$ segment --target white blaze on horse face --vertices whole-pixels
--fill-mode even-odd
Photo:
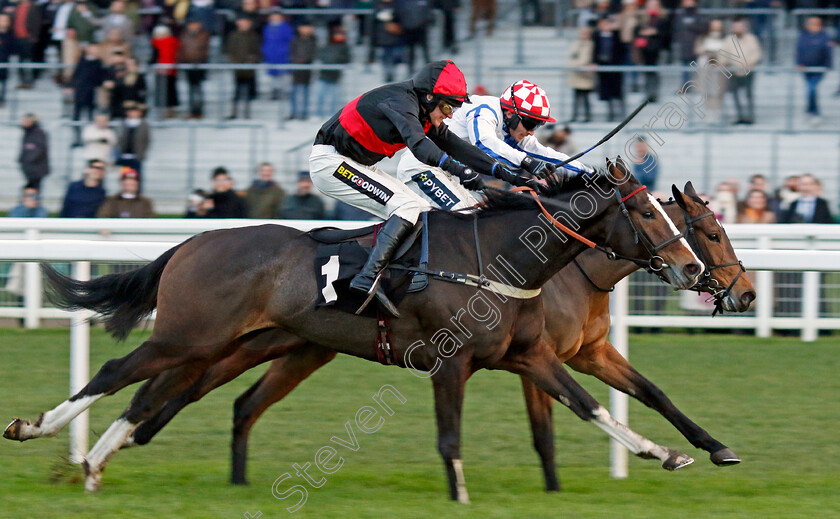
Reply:
[[[674,235],[679,237],[680,233],[671,219],[667,215],[662,207],[659,203],[650,193],[646,193],[648,198],[651,203],[665,220],[668,224]],[[696,255],[693,250],[689,245],[686,239],[683,236],[679,241],[691,254],[694,260],[701,268],[698,277],[705,269],[705,265]]]

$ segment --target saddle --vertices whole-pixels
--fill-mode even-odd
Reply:
[[[318,243],[314,264],[319,294],[316,306],[328,306],[353,314],[364,303],[366,296],[349,288],[349,282],[362,268],[368,257],[382,223],[367,227],[347,230],[330,227],[314,229],[308,233],[309,237]],[[397,306],[407,293],[421,291],[428,286],[428,277],[425,273],[415,272],[405,269],[420,266],[426,269],[428,261],[428,234],[427,213],[423,213],[422,218],[414,227],[396,252],[390,264],[397,268],[386,268],[383,273],[382,286],[391,300]],[[377,305],[372,304],[367,306],[361,315],[377,319]]]

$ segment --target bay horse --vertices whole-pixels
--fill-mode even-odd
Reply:
[[[182,243],[141,269],[80,283],[44,267],[66,308],[89,308],[104,315],[107,330],[122,338],[156,307],[158,313],[150,338],[125,357],[108,361],[81,391],[34,421],[14,419],[4,431],[4,438],[21,441],[55,434],[92,403],[131,384],[145,380],[122,415],[103,434],[84,460],[86,491],[98,490],[107,460],[125,443],[140,423],[152,417],[170,399],[188,389],[206,370],[260,335],[280,330],[288,353],[312,344],[373,361],[378,358],[369,341],[377,332],[374,320],[315,305],[319,291],[312,270],[317,244],[305,233],[276,224],[203,233]],[[557,216],[546,218],[537,200],[519,194],[487,192],[484,208],[466,216],[436,210],[428,216],[432,239],[428,249],[436,269],[458,272],[468,265],[487,265],[500,260],[529,296],[508,298],[502,312],[484,292],[446,283],[432,283],[425,291],[409,295],[403,302],[403,317],[393,322],[393,347],[401,364],[426,373],[433,369],[437,417],[459,416],[466,374],[479,369],[503,369],[525,377],[572,409],[579,416],[594,423],[640,456],[659,459],[673,469],[690,462],[691,458],[643,438],[618,422],[574,381],[541,337],[544,326],[540,288],[587,246],[584,239],[571,240],[572,231],[556,232]],[[607,169],[571,182],[567,191],[549,201],[569,226],[625,256],[637,249],[640,242],[653,246],[650,253],[664,263],[663,275],[677,288],[693,287],[704,267],[656,200],[622,167],[609,163]],[[446,430],[440,443],[450,481],[463,481],[459,450]],[[459,344],[443,353],[428,333],[446,329]],[[462,342],[448,327],[468,313],[474,323]],[[578,206],[583,197],[590,205]]]
[[[716,440],[677,409],[660,389],[636,371],[613,347],[608,339],[610,325],[609,306],[610,288],[640,267],[630,260],[612,261],[598,251],[586,250],[577,257],[574,264],[566,266],[543,287],[543,310],[546,318],[543,340],[553,348],[558,358],[577,371],[595,376],[612,387],[631,395],[659,412],[678,428],[691,444],[710,453],[710,460],[717,465],[731,465],[740,461],[732,451]],[[232,355],[207,371],[191,388],[172,400],[151,419],[141,424],[125,446],[147,444],[181,409],[262,362],[272,361],[270,367],[262,377],[237,399],[234,405],[231,482],[235,484],[246,484],[247,447],[250,430],[266,409],[283,398],[310,375],[335,357],[335,350],[314,345],[288,353],[276,345],[283,342],[278,333],[259,336]],[[738,259],[724,230],[689,182],[685,187],[685,195],[673,187],[674,200],[661,205],[707,267],[700,288],[718,298],[723,309],[736,312],[746,311],[755,297],[755,292]],[[535,447],[542,462],[546,491],[559,491],[560,487],[555,468],[551,397],[523,376],[522,383]]]

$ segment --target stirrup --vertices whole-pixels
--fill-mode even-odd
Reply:
[[[368,292],[368,296],[355,313],[355,315],[360,315],[369,304],[375,296],[377,298],[384,309],[384,310],[395,318],[399,318],[400,314],[395,305],[387,297],[383,292],[379,298],[379,287],[384,269],[377,276]]]
[[[355,315],[360,315],[369,304],[376,295],[377,290],[381,281],[384,268],[377,276],[368,292],[367,298],[365,300],[355,313]]]

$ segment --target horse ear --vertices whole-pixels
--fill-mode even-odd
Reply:
[[[626,178],[630,175],[629,169],[626,164],[620,156],[617,156],[615,163],[610,163],[609,167],[609,171],[614,180],[620,182],[618,183],[623,183]]]
[[[695,188],[693,186],[691,181],[688,181],[685,185],[685,186],[683,191],[688,195],[695,198],[699,198],[699,196],[696,192]]]
[[[686,210],[686,203],[682,193],[676,186],[672,184],[672,194],[676,202],[682,209]]]
[[[619,156],[617,156],[616,162],[619,168],[623,171],[629,171],[629,169],[623,159]]]

